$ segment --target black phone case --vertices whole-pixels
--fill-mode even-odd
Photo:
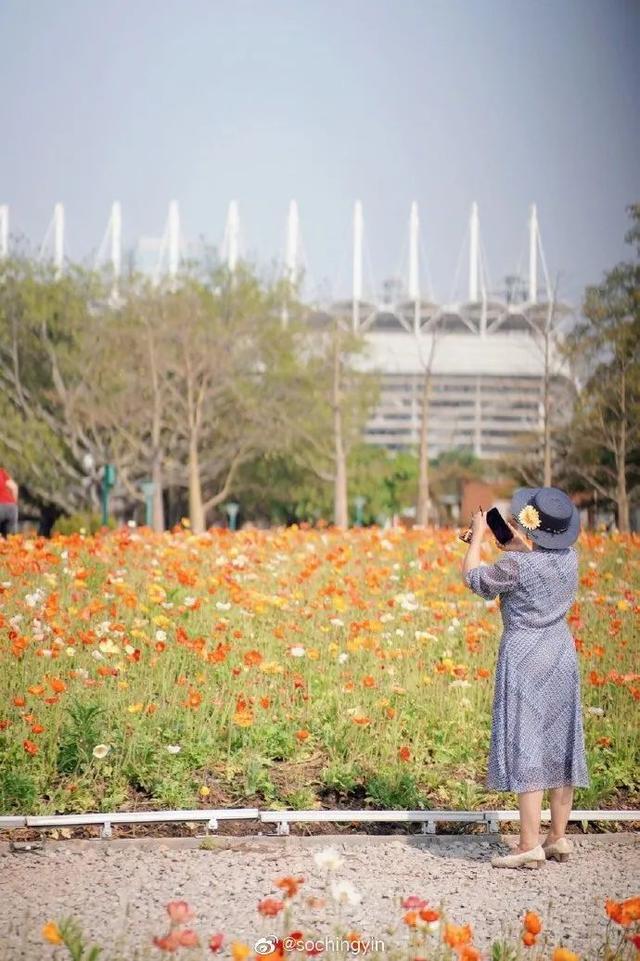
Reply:
[[[513,538],[513,534],[497,508],[493,508],[488,511],[486,518],[487,523],[497,540],[503,545],[507,543]]]

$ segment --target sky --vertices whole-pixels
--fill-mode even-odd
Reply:
[[[179,0],[0,0],[0,203],[10,204],[11,230],[39,247],[57,200],[65,203],[67,252],[72,259],[92,258],[101,241],[113,199],[122,203],[125,246],[163,231],[169,200],[179,200],[183,236],[220,242],[230,199],[239,202],[244,254],[263,266],[283,256],[289,199],[297,199],[310,290],[334,297],[349,295],[353,201],[363,201],[366,246],[365,287],[374,295],[388,277],[405,275],[410,202],[419,202],[425,288],[427,268],[438,301],[463,297],[468,269],[463,246],[472,200],[479,204],[481,237],[491,286],[499,288],[505,275],[526,267],[528,205],[536,202],[548,272],[559,277],[559,294],[579,305],[585,287],[626,254],[627,205],[640,199],[640,2],[633,0]]]

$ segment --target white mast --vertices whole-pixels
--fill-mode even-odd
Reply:
[[[470,224],[469,263],[469,300],[472,304],[478,302],[479,258],[479,222],[478,205],[474,200],[471,207]]]
[[[419,301],[420,297],[419,274],[419,219],[417,202],[413,201],[411,206],[409,230],[409,299],[412,301]]]
[[[8,256],[9,238],[9,209],[8,205],[0,205],[0,260],[4,259]]]
[[[536,204],[532,204],[530,209],[529,232],[529,285],[528,298],[529,302],[533,304],[537,303],[537,259],[538,251],[539,233]]]
[[[363,214],[362,203],[358,199],[354,206],[353,229],[353,279],[352,302],[352,314],[353,330],[357,332],[359,325],[359,314],[362,297],[363,255]]]
[[[56,276],[60,276],[62,272],[64,264],[64,236],[65,224],[64,207],[62,203],[58,202],[54,207],[53,223],[54,241],[53,257]]]
[[[118,285],[121,274],[122,250],[122,225],[121,206],[120,202],[116,201],[112,204],[110,229],[111,231],[111,263],[113,275],[113,294],[117,296],[118,290]]]
[[[417,332],[419,326],[420,312],[419,255],[419,218],[417,201],[413,201],[411,205],[409,228],[409,300],[414,302],[414,328]]]
[[[299,214],[296,200],[290,200],[287,228],[286,267],[287,273],[287,277],[291,285],[295,285],[297,268],[298,254],[299,230]]]
[[[168,271],[171,282],[175,282],[177,276],[179,263],[180,239],[180,229],[179,208],[177,200],[171,200],[169,207],[167,231],[168,229]]]
[[[226,256],[227,265],[231,273],[235,271],[238,261],[239,253],[239,213],[237,201],[234,200],[230,202],[227,216],[223,246]]]

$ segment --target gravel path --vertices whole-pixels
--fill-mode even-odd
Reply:
[[[356,930],[364,937],[379,937],[389,946],[407,936],[404,926],[392,937],[384,928],[399,919],[398,897],[417,894],[434,904],[444,901],[451,921],[473,923],[477,947],[485,948],[506,923],[518,930],[524,909],[539,910],[554,944],[563,941],[579,954],[596,945],[604,927],[604,897],[621,898],[640,892],[640,836],[629,833],[574,838],[577,850],[568,863],[546,862],[539,871],[495,871],[487,860],[501,845],[500,839],[473,837],[360,836],[214,838],[212,850],[200,850],[198,839],[168,839],[47,842],[43,851],[11,853],[6,843],[0,844],[0,960],[5,961],[38,961],[67,957],[66,951],[42,943],[41,924],[69,913],[80,919],[89,937],[109,948],[105,955],[127,961],[164,956],[155,948],[116,951],[118,936],[124,931],[126,944],[144,946],[166,929],[164,904],[171,899],[185,899],[196,911],[195,927],[203,937],[222,930],[229,940],[241,939],[253,946],[257,937],[279,931],[277,924],[256,914],[256,901],[268,895],[280,897],[272,879],[287,874],[304,875],[303,895],[325,895],[325,873],[313,862],[313,853],[333,845],[345,860],[335,876],[349,880],[363,895],[361,903],[341,908],[344,930]],[[332,901],[323,909],[301,903],[293,918],[295,928],[330,936],[336,916]],[[200,952],[183,950],[179,955],[195,959]]]

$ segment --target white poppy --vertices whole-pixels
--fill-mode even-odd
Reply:
[[[93,752],[92,751],[94,757],[98,759],[103,759],[110,752],[111,748],[109,745],[103,744],[99,744],[94,747]]]
[[[328,847],[316,852],[313,856],[314,861],[317,866],[323,869],[334,871],[341,867],[345,860],[340,856],[336,849],[332,847]]]
[[[357,891],[351,882],[343,879],[332,883],[330,887],[330,891],[332,899],[340,904],[344,904],[355,905],[359,904],[362,898],[361,894]]]

